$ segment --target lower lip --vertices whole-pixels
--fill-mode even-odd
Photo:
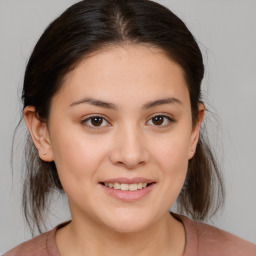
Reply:
[[[99,184],[102,186],[106,193],[118,199],[125,201],[135,201],[140,199],[147,195],[152,189],[155,184],[156,183],[153,183],[148,186],[139,190],[133,191],[125,191],[119,190],[102,185],[104,184]]]

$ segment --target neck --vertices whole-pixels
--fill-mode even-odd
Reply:
[[[117,232],[101,225],[88,221],[84,222],[80,220],[73,219],[71,223],[57,231],[56,238],[56,242],[60,252],[61,256],[85,255],[96,256],[104,256],[109,255],[113,256],[118,255],[126,256],[131,255],[150,256],[156,255],[160,256],[171,255],[182,255],[185,247],[185,233],[183,225],[167,212],[166,215],[148,228],[135,232],[123,233],[125,232]]]

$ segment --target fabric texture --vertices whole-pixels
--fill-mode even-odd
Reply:
[[[193,221],[183,215],[171,214],[177,219],[183,223],[186,234],[186,244],[183,256],[256,256],[256,245],[253,244],[227,232],[209,225]],[[67,223],[58,226],[48,232],[42,234],[28,241],[21,244],[3,255],[4,256],[61,256],[58,251],[55,239],[56,230],[67,224]]]

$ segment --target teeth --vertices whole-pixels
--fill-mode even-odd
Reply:
[[[129,190],[129,185],[128,184],[124,184],[122,183],[120,187],[121,189],[121,190],[125,191]]]
[[[136,184],[130,184],[129,187],[130,192],[131,191],[135,191],[138,190],[138,185]]]
[[[146,187],[147,185],[147,183],[136,183],[132,184],[118,183],[104,183],[105,186],[119,190],[126,191],[134,191],[139,190]]]
[[[121,188],[121,184],[119,183],[114,183],[114,189],[120,189]]]

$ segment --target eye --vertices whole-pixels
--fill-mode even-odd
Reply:
[[[92,116],[90,117],[85,119],[81,121],[82,124],[90,128],[94,128],[103,127],[107,126],[109,124],[106,120],[106,119],[101,116]]]
[[[149,119],[148,123],[151,125],[155,126],[159,126],[163,127],[167,126],[171,123],[175,122],[174,119],[168,116],[164,115],[156,115],[154,116],[150,119]]]

